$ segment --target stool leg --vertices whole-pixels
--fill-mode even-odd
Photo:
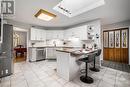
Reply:
[[[80,79],[82,82],[90,84],[93,83],[93,78],[89,77],[88,74],[88,69],[87,71],[88,67],[88,64],[86,62],[86,71],[85,69],[86,73],[85,76],[81,76]]]
[[[87,79],[88,75],[88,66],[86,62],[86,74],[85,76]]]
[[[92,68],[88,68],[92,71],[99,72],[100,70],[99,69],[95,67],[95,63],[96,59],[94,57],[94,66]]]

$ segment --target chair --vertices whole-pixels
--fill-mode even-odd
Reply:
[[[88,57],[82,58],[77,61],[85,62],[86,66],[85,72],[86,72],[85,76],[82,75],[80,78],[81,81],[85,83],[89,83],[90,84],[94,82],[93,78],[89,77],[88,74],[88,63],[92,62],[93,60],[94,62],[94,58],[96,55],[96,53],[92,53],[88,54]]]
[[[19,45],[15,48],[14,49],[16,52],[16,59],[19,52],[20,54],[21,58],[24,54],[25,51],[26,53],[26,47],[25,49],[23,45]]]
[[[100,70],[99,69],[95,67],[96,57],[100,56],[101,52],[101,49],[98,49],[95,57],[94,58],[94,66],[92,68],[88,68],[92,71],[99,72]]]

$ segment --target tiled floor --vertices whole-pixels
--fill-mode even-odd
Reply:
[[[42,62],[31,63],[27,62],[15,63],[14,68],[14,74],[10,76],[3,78],[2,77],[2,82],[0,83],[0,87],[130,87],[130,73],[120,71],[104,67],[103,67],[100,69],[101,71],[97,73],[89,71],[89,75],[94,78],[94,83],[92,84],[87,84],[83,83],[79,80],[79,76],[74,79],[73,81],[69,82],[68,82],[61,78],[57,76],[55,69],[56,67],[56,62],[52,61],[40,61]]]
[[[130,65],[122,63],[121,63],[110,61],[103,60],[102,62],[102,66],[108,67],[113,69],[120,70],[121,71],[130,73]]]

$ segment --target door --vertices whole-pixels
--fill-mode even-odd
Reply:
[[[121,30],[121,62],[129,64],[128,63],[128,57],[129,59],[128,52],[128,37],[129,37],[128,33],[128,29],[125,29]]]
[[[114,31],[109,31],[109,60],[115,61],[114,60]]]
[[[129,43],[128,38],[129,40],[128,36],[129,38],[128,28],[123,28],[125,29],[119,29],[108,31],[104,31],[103,34],[103,43],[104,47],[103,51],[104,49],[103,53],[104,51],[103,56],[105,61],[106,60],[118,62],[124,63],[128,64],[129,59],[128,61],[129,55],[128,57],[129,53],[128,55],[129,52],[128,47],[129,47]]]
[[[103,32],[103,37],[104,47],[103,51],[104,55],[103,56],[105,60],[109,60],[109,52],[108,41],[109,37],[108,39],[109,35],[108,37],[108,32]]]
[[[121,42],[120,44],[121,40],[121,31],[119,30],[115,30],[115,47],[114,51],[115,55],[114,54],[115,61],[120,62],[121,62]]]

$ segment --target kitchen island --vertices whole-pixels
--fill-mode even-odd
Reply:
[[[84,57],[84,56],[88,56],[86,55],[88,54],[97,50],[98,49],[86,51],[80,51],[79,49],[75,49],[61,48],[63,49],[59,49],[55,50],[57,51],[57,74],[62,78],[68,81],[70,81],[74,79],[79,73],[80,67],[80,65],[77,60]]]

